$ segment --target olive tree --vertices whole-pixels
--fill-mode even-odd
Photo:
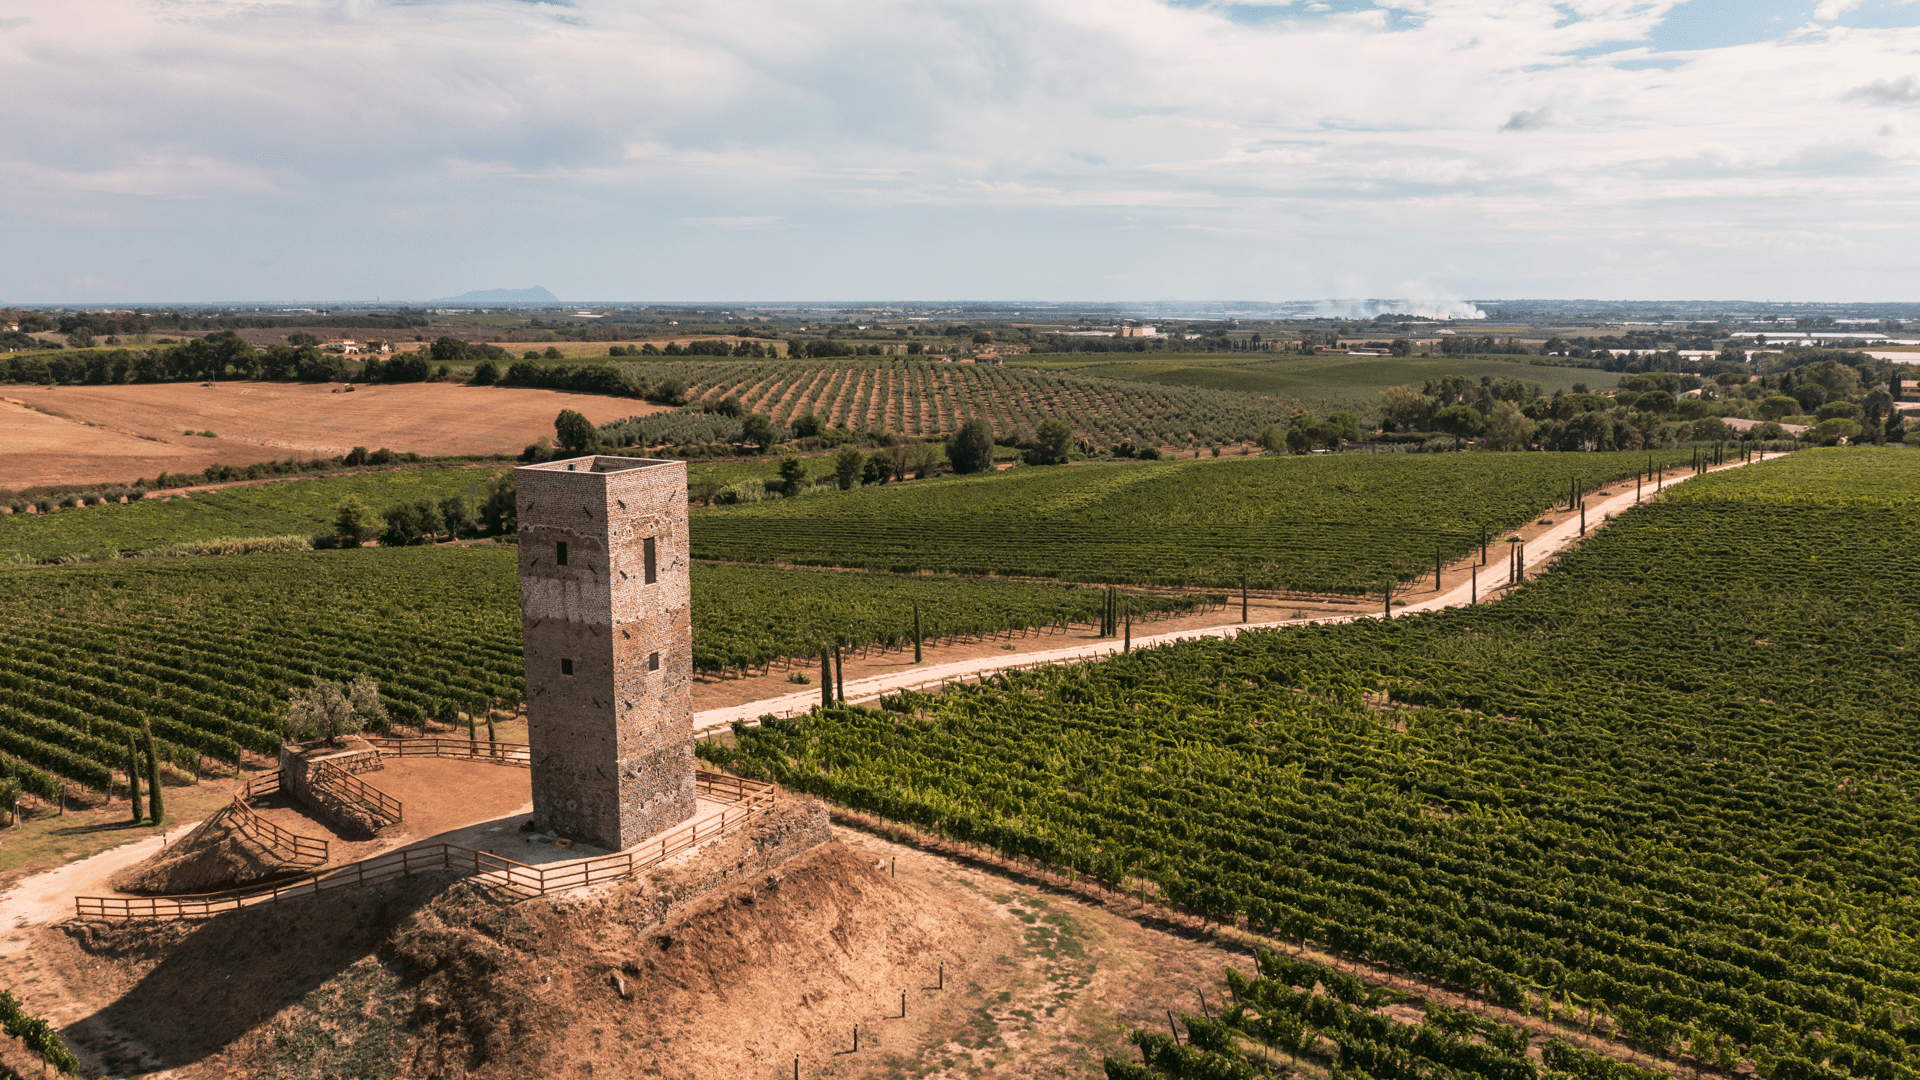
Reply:
[[[293,691],[281,714],[284,737],[302,741],[325,737],[332,745],[339,745],[342,738],[385,723],[387,715],[375,681],[359,676],[344,684],[315,677],[311,688]]]

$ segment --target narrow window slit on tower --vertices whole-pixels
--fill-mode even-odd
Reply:
[[[563,658],[561,661],[561,675],[569,677],[573,675],[573,660]]]
[[[565,542],[557,542],[555,549],[556,564],[563,566],[568,565],[568,544]]]
[[[657,671],[660,666],[660,654],[657,652],[651,652],[648,658],[648,671]]]
[[[643,542],[644,574],[644,583],[650,585],[656,583],[657,571],[657,556],[656,537],[646,537]]]

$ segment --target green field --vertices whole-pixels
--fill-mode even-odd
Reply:
[[[1158,895],[1202,914],[1368,960],[1519,1009],[1577,1019],[1653,1054],[1777,1080],[1911,1077],[1920,1040],[1920,738],[1920,670],[1911,659],[1920,639],[1920,458],[1902,450],[1816,450],[1690,482],[1687,497],[1635,508],[1504,601],[1424,616],[1175,644],[1085,666],[1014,675],[940,695],[901,693],[881,709],[837,708],[740,732],[738,747],[703,747],[709,759],[962,840]],[[1396,1071],[1375,1075],[1342,1054],[1349,1075],[1446,1076],[1387,1053]],[[1809,503],[1816,490],[1844,505]]]
[[[293,535],[303,537],[332,532],[335,509],[347,497],[357,497],[377,511],[396,503],[460,496],[475,508],[484,496],[489,479],[503,471],[496,467],[426,468],[365,475],[277,481],[191,493],[155,492],[139,502],[58,509],[49,514],[8,514],[0,517],[0,563],[57,559],[91,560],[221,538]]]
[[[1482,535],[1525,523],[1564,495],[1572,478],[1589,486],[1633,474],[1650,460],[1645,453],[1575,454],[1334,455],[1080,464],[970,477],[948,477],[868,488],[832,496],[696,510],[691,521],[695,556],[704,559],[1004,575],[1086,581],[1233,586],[1245,575],[1258,587],[1368,592],[1385,577],[1404,579],[1431,569],[1436,546],[1452,557],[1478,544]],[[1673,464],[1689,460],[1690,451],[1663,451],[1653,457]]]
[[[450,718],[491,696],[511,705],[523,688],[517,558],[513,547],[485,545],[324,551],[0,570],[0,764],[30,789],[51,794],[59,777],[104,789],[142,715],[152,717],[163,758],[190,770],[202,753],[230,762],[241,748],[270,753],[278,744],[277,709],[289,690],[316,676],[339,680],[362,674],[377,681],[395,719]],[[923,609],[922,633],[933,638],[1094,620],[1102,602],[1102,591],[1064,586],[696,565],[693,572],[693,661],[699,670],[756,667],[782,656],[807,656],[824,644],[910,646],[915,602]],[[1139,596],[1132,601],[1135,612],[1184,611],[1224,598]]]
[[[1520,379],[1540,384],[1545,392],[1570,391],[1577,382],[1596,390],[1617,385],[1618,374],[1593,369],[1529,364],[1520,359],[1493,357],[1355,357],[1343,354],[1223,357],[1219,354],[1168,355],[1154,354],[1140,360],[1041,356],[1013,361],[1019,367],[1080,375],[1229,392],[1262,394],[1296,400],[1322,416],[1344,408],[1371,420],[1379,393],[1390,388],[1458,374],[1475,381],[1485,377]]]

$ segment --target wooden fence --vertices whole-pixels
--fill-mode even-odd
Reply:
[[[430,737],[400,738],[385,736],[365,736],[367,740],[384,754],[401,757],[427,756],[476,760],[489,763],[525,767],[530,766],[530,750],[528,744],[486,740],[475,740],[435,736]]]
[[[332,869],[321,869],[298,881],[250,889],[192,896],[132,897],[75,897],[76,913],[81,919],[141,919],[170,920],[202,918],[282,899],[368,886],[426,870],[445,869],[473,876],[482,883],[518,897],[531,897],[630,877],[684,851],[736,829],[771,806],[779,794],[775,785],[697,770],[696,790],[710,798],[730,800],[717,819],[693,820],[633,849],[608,855],[545,866],[534,866],[455,844],[436,843],[414,846]]]
[[[347,801],[358,803],[376,815],[387,818],[392,824],[402,821],[402,802],[366,783],[347,771],[325,760],[313,762],[310,781],[315,788],[336,788]]]
[[[260,842],[279,851],[295,862],[323,866],[330,857],[329,841],[323,839],[307,837],[289,832],[256,813],[249,804],[252,798],[279,791],[279,773],[275,771],[250,779],[231,803],[240,829],[250,833]]]

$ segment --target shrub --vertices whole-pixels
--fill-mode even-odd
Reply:
[[[379,534],[385,526],[384,522],[358,498],[350,496],[337,506],[334,520],[335,532],[343,547],[357,547]]]
[[[865,455],[856,448],[849,446],[840,450],[834,457],[834,474],[840,490],[849,490],[855,486],[859,479],[861,469],[865,462]]]
[[[967,420],[946,443],[948,457],[956,473],[966,474],[983,471],[991,467],[993,442],[990,429],[985,419],[977,417]]]
[[[575,455],[593,453],[601,449],[599,434],[596,428],[583,414],[571,409],[562,409],[555,419],[555,429],[557,442],[562,452]]]
[[[498,366],[491,360],[482,360],[473,368],[470,380],[471,385],[480,386],[487,386],[492,385],[497,381],[499,374]]]

